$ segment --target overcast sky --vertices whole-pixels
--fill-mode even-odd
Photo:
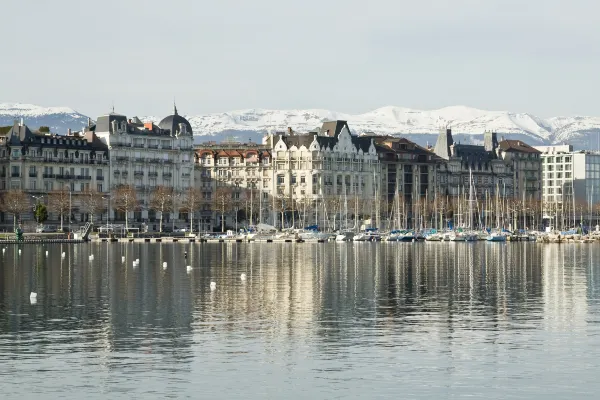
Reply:
[[[484,109],[529,112],[544,117],[559,115],[599,115],[600,31],[597,24],[600,5],[590,0],[296,0],[236,0],[103,0],[97,3],[79,0],[30,1],[2,0],[0,32],[3,61],[0,65],[0,102],[24,102],[48,106],[68,106],[93,117],[109,110],[114,101],[116,111],[129,115],[168,115],[174,98],[183,114],[200,114],[248,108],[321,108],[350,113],[365,112],[386,105],[430,109],[453,105],[466,105]]]

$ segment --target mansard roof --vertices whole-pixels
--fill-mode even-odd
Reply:
[[[462,161],[469,164],[482,162],[486,163],[491,161],[497,158],[496,153],[492,151],[486,151],[484,146],[477,145],[455,144],[452,147],[452,157],[457,157],[462,159]]]

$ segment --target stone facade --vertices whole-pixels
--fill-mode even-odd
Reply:
[[[155,211],[150,208],[151,193],[156,187],[161,186],[173,189],[175,205],[179,196],[183,196],[187,189],[194,186],[194,178],[193,169],[194,165],[193,134],[190,123],[178,114],[176,108],[174,114],[165,118],[157,125],[150,122],[145,123],[136,118],[128,119],[126,116],[114,113],[98,117],[96,124],[88,128],[109,148],[109,186],[112,191],[122,185],[130,185],[134,187],[139,205],[138,209],[127,216],[135,222],[154,222],[157,217]],[[111,207],[111,220],[122,221],[125,216]],[[168,218],[179,222],[178,208],[174,206]]]
[[[512,172],[513,189],[514,197],[519,200],[534,201],[540,201],[542,198],[542,160],[540,151],[520,140],[500,140],[497,150],[497,155],[502,159]]]
[[[71,221],[76,223],[90,220],[90,216],[82,206],[82,197],[85,192],[96,191],[101,194],[109,192],[109,167],[108,148],[92,131],[80,132],[69,132],[65,135],[59,135],[47,132],[32,131],[23,123],[15,122],[14,126],[5,134],[0,136],[0,186],[0,190],[21,189],[28,195],[33,207],[34,201],[48,202],[48,193],[62,190],[69,191],[71,199]],[[20,217],[23,222],[33,221],[33,213],[23,213]],[[60,218],[50,212],[50,221]]]
[[[477,145],[454,143],[450,129],[443,129],[439,135],[434,152],[445,161],[440,166],[438,174],[438,194],[453,197],[469,193],[470,181],[471,176],[478,201],[487,196],[511,197],[515,195],[513,183],[513,175],[512,166],[507,164],[497,154],[498,144],[496,133],[488,132],[484,133],[484,146]]]

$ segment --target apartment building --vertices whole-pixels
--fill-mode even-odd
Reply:
[[[513,191],[514,197],[520,200],[524,199],[528,200],[538,201],[542,199],[542,160],[540,151],[520,140],[501,140],[498,145],[497,150],[498,157],[503,160],[506,165],[512,173]]]
[[[411,227],[415,226],[414,218],[423,207],[423,203],[428,199],[433,200],[437,193],[437,175],[443,160],[434,153],[405,138],[380,136],[374,138],[381,168],[381,183],[388,206],[395,207],[403,214],[397,219],[402,222],[402,226]],[[399,204],[393,205],[399,200]]]
[[[484,132],[484,145],[464,144],[454,142],[451,129],[442,129],[439,134],[434,151],[444,161],[440,166],[438,174],[438,193],[452,197],[457,197],[469,192],[469,187],[473,185],[477,198],[481,200],[485,196],[496,196],[505,197],[520,196],[514,190],[512,165],[507,163],[497,154],[498,144],[496,132]]]
[[[202,203],[198,218],[198,230],[203,231],[212,231],[216,228],[221,226],[221,217],[225,218],[223,225],[230,227],[235,226],[236,217],[240,217],[249,223],[253,224],[263,222],[268,222],[267,206],[270,202],[272,172],[271,163],[271,153],[266,146],[254,143],[214,143],[210,142],[195,146],[195,187],[201,191]],[[234,208],[245,211],[240,215],[235,215],[231,212]],[[224,206],[228,209],[224,216],[218,210]]]
[[[536,150],[540,150],[543,168],[543,174],[542,187],[544,204],[563,203],[588,206],[588,204],[595,205],[600,203],[600,153],[585,151],[573,151],[573,145],[560,145],[556,146],[537,146]]]
[[[84,193],[93,190],[105,194],[110,190],[107,181],[109,167],[108,148],[92,131],[82,132],[68,132],[66,136],[48,132],[33,131],[21,121],[14,124],[4,135],[0,135],[0,190],[21,189],[29,195],[32,202],[37,201],[48,202],[47,196],[49,192],[64,190],[69,192],[72,199],[70,221],[82,222],[90,220],[90,215],[82,206],[81,198]],[[33,213],[24,213],[21,217],[22,221],[33,220]],[[59,218],[50,212],[51,219]]]
[[[114,112],[98,117],[95,125],[88,127],[109,149],[109,183],[111,191],[122,185],[130,185],[134,187],[139,205],[128,217],[135,222],[154,222],[157,218],[156,211],[150,208],[151,192],[160,185],[173,189],[174,197],[183,196],[187,189],[194,186],[194,163],[193,132],[190,123],[178,113],[175,106],[174,113],[161,120],[157,125],[151,122],[143,122],[136,117],[130,118]],[[125,214],[111,207],[111,218],[118,222],[125,219]],[[179,209],[175,206],[166,219],[179,220]],[[177,198],[173,201],[177,205]]]

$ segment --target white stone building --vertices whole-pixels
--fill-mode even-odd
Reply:
[[[158,185],[172,188],[174,192],[174,203],[178,204],[178,197],[182,197],[187,189],[194,186],[193,162],[194,158],[192,128],[188,121],[177,113],[176,107],[173,114],[165,118],[157,125],[150,122],[145,123],[136,118],[128,119],[123,115],[112,113],[98,117],[95,125],[90,128],[109,149],[109,185],[112,191],[120,185],[131,185],[135,188],[139,205],[138,210],[126,216],[136,222],[146,222],[153,223],[158,218],[155,211],[150,208],[150,200],[152,192]],[[175,205],[165,220],[179,221],[178,207]],[[117,222],[123,221],[125,216],[117,211],[111,206],[111,218]]]

